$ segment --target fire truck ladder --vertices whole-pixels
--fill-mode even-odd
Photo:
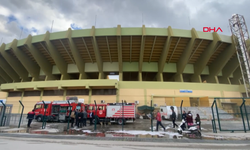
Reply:
[[[249,53],[247,48],[246,41],[247,40],[249,39],[249,36],[247,28],[244,17],[241,15],[237,14],[233,14],[231,19],[229,19],[229,23],[231,31],[232,35],[233,33],[233,38],[236,48],[237,55],[241,72],[242,76],[242,81],[244,85],[246,93],[246,96],[249,97],[250,87],[250,72]]]

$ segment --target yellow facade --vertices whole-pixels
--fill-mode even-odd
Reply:
[[[181,101],[183,100],[183,107],[189,107],[193,105],[195,99],[199,99],[199,101],[196,105],[200,107],[210,107],[215,97],[241,97],[241,93],[234,91],[226,91],[204,90],[192,90],[192,93],[182,93],[177,89],[144,89],[130,88],[132,89],[126,88],[120,88],[116,94],[117,95],[91,95],[90,91],[90,95],[75,95],[80,99],[84,99],[84,103],[88,104],[93,103],[95,99],[97,103],[101,103],[101,99],[105,101],[105,103],[110,103],[121,102],[124,100],[129,103],[134,103],[135,101],[139,101],[139,104],[136,106],[146,105],[150,105],[151,99],[153,102],[153,104],[157,104],[157,106],[166,105],[174,105],[178,107],[181,105]],[[20,113],[21,109],[19,102],[21,100],[25,107],[24,113],[28,112],[34,108],[35,103],[41,100],[47,101],[64,100],[67,95],[63,96],[32,96],[20,97],[22,96],[16,97],[7,97],[7,104],[12,104],[13,106],[12,113]],[[7,92],[0,92],[0,98],[5,99],[7,95]],[[221,102],[237,102],[233,99],[221,99]]]

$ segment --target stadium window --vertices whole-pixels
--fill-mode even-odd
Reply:
[[[43,95],[44,96],[63,96],[64,91],[62,90],[44,90]]]
[[[35,96],[40,96],[41,92],[42,91],[25,91],[24,93],[24,97]]]
[[[92,95],[116,95],[116,89],[93,89],[92,91]]]
[[[22,96],[22,92],[18,91],[10,91],[12,92],[8,92],[8,97],[21,97]]]
[[[87,89],[76,89],[72,90],[67,90],[66,95],[68,96],[81,95],[89,95],[89,90]]]

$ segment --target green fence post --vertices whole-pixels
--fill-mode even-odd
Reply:
[[[218,108],[216,100],[216,97],[215,99],[215,103],[217,116],[219,128],[220,132],[221,130],[221,128],[219,116]]]
[[[94,130],[96,131],[97,118],[97,109],[96,100],[94,100],[95,106],[95,119]]]
[[[214,97],[214,101],[211,107],[213,117],[212,122],[212,126],[214,130],[213,131],[214,133],[218,133],[217,132],[216,126],[214,113],[213,109],[214,105],[216,102],[215,98]]]
[[[245,103],[244,102],[244,107],[247,121],[248,126],[248,130],[250,130],[249,120],[248,115],[248,114]],[[243,100],[245,101],[244,97]]]
[[[151,111],[151,130],[153,133],[153,113],[152,112],[154,111]],[[151,101],[151,109],[152,107],[152,99]]]
[[[0,101],[2,103],[3,107],[3,112],[2,110],[3,114],[2,112],[1,122],[0,126],[3,126],[3,122],[5,114],[6,106],[3,102],[4,101]]]
[[[20,116],[18,128],[20,128],[20,126],[22,118],[24,107],[24,106],[20,100],[19,99],[19,103],[20,103],[22,107],[21,116]]]
[[[67,132],[69,129],[69,123],[72,110],[71,104],[70,103],[68,99],[67,103],[68,102],[70,110],[69,114],[68,119]]]
[[[243,98],[243,101],[240,107],[241,117],[242,115],[242,121],[245,133],[246,133],[246,130],[244,118],[242,110],[242,106],[245,104],[245,100]]]
[[[46,127],[46,117],[45,119],[46,115],[46,109],[47,109],[44,101],[42,101],[44,105],[44,109],[45,109],[43,117],[42,129],[45,129]]]
[[[4,121],[3,126],[5,126],[6,121],[7,117],[5,115],[4,117]]]
[[[181,119],[180,119],[182,122],[182,109],[183,101],[182,99],[180,107],[181,115]]]

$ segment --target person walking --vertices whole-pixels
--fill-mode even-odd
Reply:
[[[172,111],[172,117],[171,115],[172,119],[173,127],[174,129],[176,125],[178,128],[178,126],[175,122],[176,118],[176,114],[173,108]]]
[[[71,127],[72,129],[75,121],[75,111],[72,111],[70,116],[71,120]]]
[[[184,131],[186,128],[186,123],[187,121],[186,120],[187,116],[185,115],[187,115],[185,111],[183,111],[182,116],[182,121],[183,119],[185,123],[183,123],[183,125]]]
[[[158,110],[156,117],[157,122],[156,127],[156,131],[158,131],[158,126],[160,125],[164,130],[165,132],[165,127],[162,125],[161,120],[161,115],[159,111]]]
[[[201,129],[201,123],[199,114],[196,114],[195,122],[199,127],[200,131]]]
[[[30,126],[32,122],[33,118],[34,120],[35,113],[34,112],[35,110],[34,109],[28,113],[27,116],[28,122],[27,127],[30,128],[32,128]]]
[[[83,115],[83,126],[86,126],[87,114],[86,110],[84,110]]]

